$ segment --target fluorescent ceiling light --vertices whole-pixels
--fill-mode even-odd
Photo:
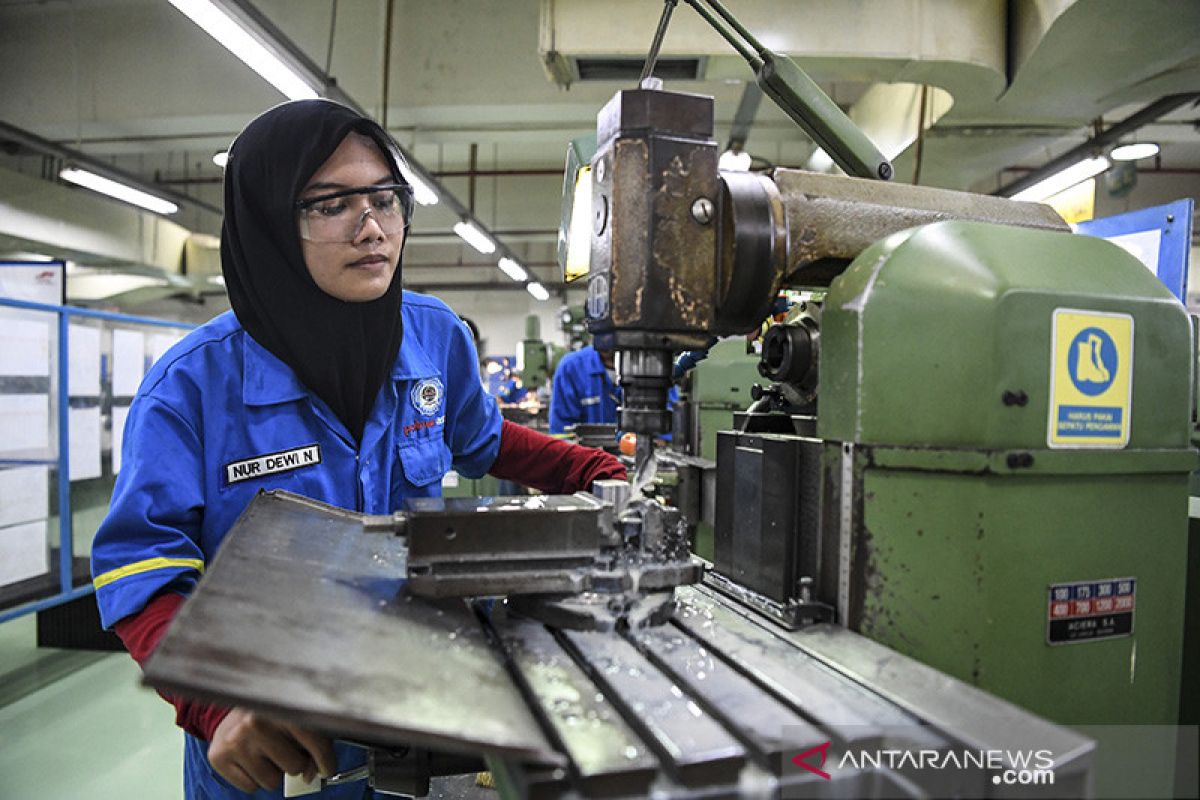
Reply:
[[[233,54],[290,99],[314,99],[318,97],[317,89],[266,47],[223,9],[209,0],[168,0],[171,4],[188,17]]]
[[[726,150],[720,155],[718,166],[720,170],[745,172],[750,170],[752,158],[748,152],[740,151]]]
[[[1111,151],[1110,156],[1113,160],[1120,161],[1134,161],[1153,156],[1158,154],[1160,150],[1159,144],[1147,142],[1145,143],[1136,143],[1121,145],[1115,148]]]
[[[424,206],[434,205],[439,202],[439,198],[436,192],[427,184],[412,170],[407,165],[403,164],[400,167],[401,172],[406,181],[412,186],[416,202]]]
[[[525,281],[528,277],[527,271],[517,262],[513,259],[508,257],[504,257],[499,260],[498,265],[501,270],[514,281]]]
[[[1012,196],[1014,200],[1039,202],[1066,189],[1103,172],[1111,166],[1110,160],[1102,156],[1078,162],[1055,174]]]
[[[220,168],[223,169],[227,166],[228,160],[228,151],[222,151],[215,153],[212,159],[213,163]]]
[[[494,252],[496,248],[495,243],[487,236],[472,224],[464,221],[460,221],[454,225],[453,231],[479,252],[485,254],[490,254]]]
[[[544,301],[549,299],[549,293],[542,284],[536,282],[532,282],[526,285],[527,291],[535,298],[540,301]]]
[[[92,190],[160,214],[172,214],[180,210],[176,204],[88,171],[68,166],[59,173],[60,178]]]
[[[60,260],[47,255],[36,253],[17,251],[19,252],[5,252],[0,255],[4,260],[19,261],[48,262],[52,262]],[[71,264],[67,263],[67,270],[68,274],[72,273]]]

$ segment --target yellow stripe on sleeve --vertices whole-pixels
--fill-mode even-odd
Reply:
[[[192,568],[203,574],[205,566],[204,561],[200,559],[174,558],[157,557],[136,562],[103,573],[95,577],[93,581],[94,588],[98,589],[125,577],[159,569],[178,567]]]

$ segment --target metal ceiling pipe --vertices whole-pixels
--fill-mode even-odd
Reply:
[[[756,116],[764,92],[756,83],[746,82],[731,127],[729,139],[726,145],[725,150],[741,151],[745,149],[745,144]]]
[[[0,141],[6,140],[11,141],[36,152],[71,163],[106,177],[173,201],[198,208],[220,216],[223,212],[215,206],[182,193],[160,186],[147,184],[144,180],[78,151],[66,147],[45,139],[5,122],[0,121]]]
[[[1073,164],[1118,141],[1120,137],[1162,117],[1188,102],[1200,101],[1200,91],[1165,96],[1052,160],[1022,177],[996,190],[992,194],[1005,197],[1010,197]]]

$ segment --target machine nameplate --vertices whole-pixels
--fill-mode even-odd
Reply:
[[[1124,448],[1130,441],[1134,321],[1131,315],[1059,308],[1053,314],[1051,386],[1047,442],[1050,448]]]
[[[1131,577],[1055,584],[1049,586],[1047,613],[1047,642],[1051,645],[1115,638],[1133,634],[1136,590],[1136,579]]]

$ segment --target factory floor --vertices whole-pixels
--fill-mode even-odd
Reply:
[[[137,797],[170,799],[182,797],[182,733],[174,725],[174,711],[151,691],[139,686],[139,669],[127,654],[86,652],[36,647],[36,619],[31,615],[0,624],[0,798],[49,800],[87,798],[91,800],[126,800]]]

